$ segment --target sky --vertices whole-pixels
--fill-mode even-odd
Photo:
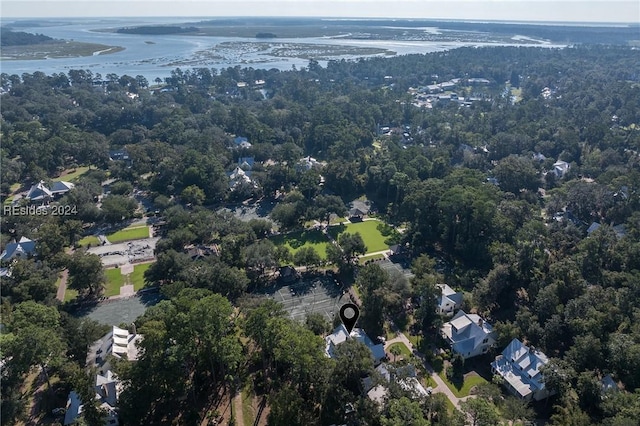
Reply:
[[[149,16],[182,17],[251,16],[377,17],[404,18],[495,20],[520,21],[573,22],[601,22],[640,23],[640,0],[605,1],[601,0],[401,0],[393,1],[381,0],[185,0],[1,0],[0,5],[1,18],[72,17],[145,17]]]

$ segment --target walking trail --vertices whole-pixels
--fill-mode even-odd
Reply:
[[[235,422],[235,426],[244,426],[244,422],[242,406],[242,392],[237,392],[233,398],[233,410]]]
[[[66,269],[62,271],[56,295],[56,299],[62,302],[64,302],[66,292],[68,277],[68,270]],[[72,247],[65,249],[67,254],[71,255],[74,251]]]

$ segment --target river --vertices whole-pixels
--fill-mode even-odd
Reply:
[[[380,48],[388,49],[398,54],[425,53],[447,50],[463,46],[498,45],[494,43],[484,43],[380,40],[352,40],[341,38],[313,37],[264,41],[253,39],[233,37],[214,37],[179,35],[138,35],[96,31],[121,27],[155,24],[175,24],[184,23],[186,19],[170,18],[155,19],[149,18],[128,19],[65,19],[41,21],[31,27],[24,23],[15,30],[43,34],[54,38],[123,47],[121,52],[100,55],[95,52],[93,56],[70,58],[51,58],[39,60],[0,60],[0,72],[18,75],[40,71],[46,74],[65,73],[72,69],[86,69],[104,76],[110,73],[133,76],[142,75],[150,82],[170,75],[171,71],[177,68],[186,69],[206,67],[219,69],[237,65],[256,68],[288,70],[294,66],[298,68],[308,66],[308,60],[294,57],[277,57],[266,55],[264,51],[254,48],[260,43],[282,43],[335,45]],[[239,42],[231,48],[220,46],[226,42]],[[217,57],[201,54],[208,49]],[[335,58],[353,59],[357,57],[344,55]],[[325,65],[327,60],[320,60],[320,64]],[[522,45],[515,40],[512,45]]]

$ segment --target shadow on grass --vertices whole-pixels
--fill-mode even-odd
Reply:
[[[328,228],[328,232],[331,236],[332,238],[337,239],[339,234],[345,231],[346,231],[347,227],[345,224],[341,223],[339,225],[331,226]]]
[[[320,230],[306,230],[304,231],[296,232],[288,234],[279,235],[271,237],[272,242],[277,245],[282,244],[289,244],[293,249],[297,249],[303,246],[307,243],[314,244],[327,243],[327,238]]]

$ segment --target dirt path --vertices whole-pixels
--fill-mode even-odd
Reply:
[[[68,270],[66,269],[62,271],[62,272],[58,286],[56,297],[59,301],[64,302],[68,279]],[[71,256],[74,252],[73,246],[65,248],[65,253]]]
[[[242,406],[242,392],[237,392],[233,399],[233,408],[235,423],[236,426],[244,426],[244,420]]]
[[[68,276],[68,270],[66,269],[64,270],[63,270],[61,275],[60,280],[57,291],[56,297],[59,301],[64,302],[65,295],[67,286]]]

